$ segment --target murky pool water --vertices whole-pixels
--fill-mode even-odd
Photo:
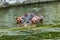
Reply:
[[[16,17],[21,15],[27,12],[32,12],[32,9],[38,10],[41,12],[39,12],[33,11],[40,14],[44,16],[44,24],[55,24],[54,20],[55,21],[58,20],[59,21],[60,19],[60,10],[59,12],[60,8],[59,9],[60,5],[59,3],[52,4],[54,3],[47,3],[49,4],[46,3],[44,4],[39,4],[29,5],[23,6],[19,7],[21,6],[17,7],[6,8],[4,9],[0,9],[0,27],[16,27],[16,26],[15,22],[16,24],[15,19]],[[58,22],[59,24],[60,22]],[[39,10],[39,9],[40,9],[41,10]]]
[[[11,37],[11,36],[3,36],[1,37],[1,40],[4,40],[5,38],[6,40],[10,40],[10,38],[11,38],[11,40],[20,40],[21,37],[21,40],[27,39],[28,40],[28,39],[31,39],[31,40],[39,40],[39,38],[55,38],[56,37],[56,38],[60,38],[60,32],[59,32],[59,29],[57,30],[57,29],[54,29],[54,28],[51,30],[51,31],[47,31],[48,33],[45,33],[45,31],[44,30],[40,30],[40,31],[32,31],[30,33],[29,32],[23,32],[24,36],[19,36],[20,34],[19,33],[20,33],[20,31],[16,34],[16,32],[10,32],[10,31],[7,31],[7,29],[6,29],[6,31],[5,31],[5,29],[3,29],[3,30],[1,28],[13,28],[13,27],[17,27],[16,22],[15,22],[16,20],[15,19],[17,16],[23,15],[24,13],[26,13],[26,12],[35,12],[35,13],[38,13],[44,16],[44,25],[47,24],[47,25],[55,25],[57,27],[56,25],[59,24],[58,26],[60,26],[60,2],[53,2],[53,3],[39,3],[39,4],[33,4],[33,5],[18,6],[18,7],[4,8],[4,9],[0,9],[0,29],[2,30],[2,33],[4,33],[2,35],[4,34],[5,35],[6,33],[9,33],[7,35],[11,34],[10,35],[15,33],[17,36],[13,36]],[[44,32],[44,33],[40,33],[41,31]],[[30,35],[25,35],[25,34],[30,34]],[[47,27],[47,26],[44,26],[44,27]],[[46,30],[45,28],[42,28]],[[47,28],[47,30],[50,30]],[[58,33],[58,36],[57,36],[57,33]],[[55,33],[55,31],[57,32]],[[36,33],[35,35],[34,33]],[[1,32],[0,32],[1,35]],[[33,32],[35,32],[33,33]],[[51,35],[49,36],[49,35]],[[23,38],[25,38],[23,39]],[[34,10],[33,9],[34,9]],[[42,26],[41,26],[42,27]],[[53,30],[53,31],[52,30]],[[57,31],[56,30],[57,30]],[[7,31],[7,32],[6,32]],[[51,32],[52,31],[52,32]],[[4,32],[5,32],[5,33]],[[50,32],[50,33],[49,32]],[[25,34],[24,34],[25,33]],[[6,38],[7,38],[7,39]]]

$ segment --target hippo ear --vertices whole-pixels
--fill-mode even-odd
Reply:
[[[16,19],[18,19],[17,16]]]

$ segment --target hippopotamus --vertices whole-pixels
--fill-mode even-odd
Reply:
[[[32,24],[43,23],[43,16],[41,16],[35,15],[31,20]]]
[[[17,17],[16,20],[17,24],[21,24],[22,22],[22,18],[21,17]]]
[[[27,14],[24,15],[16,18],[17,25],[18,24],[25,24],[23,23],[27,24],[26,23],[32,24],[43,23],[43,16],[39,15]]]
[[[33,15],[28,13],[23,14],[25,15],[19,16],[16,18],[17,23],[19,23],[30,22],[30,20],[31,20]]]
[[[33,14],[29,13],[25,13],[22,17],[23,21],[22,19],[23,24],[24,22],[29,23],[31,23],[31,20],[33,16]]]

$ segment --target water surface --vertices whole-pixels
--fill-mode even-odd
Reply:
[[[60,31],[59,28],[56,29],[56,28],[50,28],[48,29],[48,28],[46,28],[46,29],[44,27],[50,27],[50,25],[53,25],[51,27],[55,26],[54,27],[60,27],[60,2],[53,2],[53,3],[39,3],[39,4],[33,4],[33,5],[25,5],[25,6],[11,7],[11,8],[4,8],[4,9],[0,9],[0,30],[2,30],[2,31],[0,31],[1,38],[0,38],[1,40],[5,40],[6,39],[6,40],[10,40],[11,39],[11,40],[20,40],[21,37],[21,40],[25,40],[25,39],[28,40],[28,39],[31,39],[31,40],[39,40],[40,38],[60,38]],[[5,28],[14,28],[14,27],[17,27],[17,25],[16,25],[16,21],[15,19],[17,16],[20,16],[23,15],[24,13],[27,13],[27,12],[34,12],[34,13],[38,13],[44,16],[44,23],[43,23],[44,25],[43,26],[39,26],[39,27],[43,27],[42,29],[40,28],[40,30],[36,30],[36,31],[31,30],[30,28],[29,30],[25,30],[26,31],[20,32],[20,30],[12,31]],[[49,25],[49,26],[46,26],[46,25]],[[24,34],[23,36],[22,34]],[[12,37],[11,35],[13,35]],[[4,29],[1,29],[4,28]],[[21,35],[20,35],[21,32]],[[43,30],[43,29],[45,29]],[[47,31],[47,30],[49,30]],[[28,35],[28,34],[30,34]],[[15,35],[17,35],[15,36]],[[58,25],[58,26],[57,26]],[[4,34],[4,35],[3,34]],[[58,34],[58,35],[57,35]],[[7,38],[7,39],[6,38]],[[52,39],[51,40],[52,40]]]

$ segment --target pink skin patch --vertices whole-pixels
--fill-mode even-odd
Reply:
[[[39,17],[41,16],[35,16],[32,18],[32,22],[35,23],[40,22],[41,19],[43,19],[43,16]]]

